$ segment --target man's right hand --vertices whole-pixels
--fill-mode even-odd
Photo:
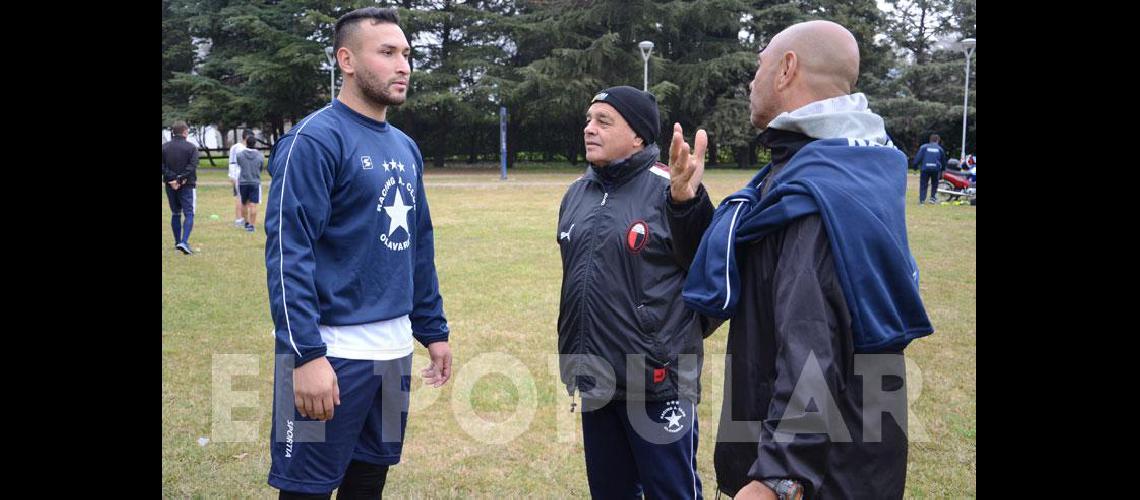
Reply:
[[[294,369],[293,374],[295,405],[300,414],[307,418],[326,421],[333,418],[334,406],[340,404],[339,391],[336,374],[326,357],[322,356]]]
[[[172,180],[167,182],[170,186],[172,189],[177,190],[181,187],[178,180]]]
[[[675,123],[669,155],[670,179],[670,194],[673,202],[678,203],[687,201],[695,197],[702,180],[705,163],[705,155],[707,144],[707,134],[703,129],[699,129],[696,134],[694,143],[693,154],[690,155],[690,146],[683,140],[683,130],[679,123]]]

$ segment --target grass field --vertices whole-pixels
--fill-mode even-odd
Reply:
[[[425,181],[436,231],[436,259],[456,364],[453,380],[440,389],[424,388],[413,376],[412,405],[402,463],[391,469],[385,494],[394,497],[588,497],[578,416],[568,412],[570,402],[549,364],[556,351],[556,323],[561,272],[555,229],[560,198],[580,169],[552,169],[511,173],[510,181],[498,181],[498,171],[427,170]],[[255,234],[233,228],[233,199],[223,169],[200,173],[197,216],[190,244],[201,252],[188,258],[174,250],[169,225],[170,212],[164,194],[162,201],[162,419],[163,494],[167,497],[277,497],[266,483],[273,371],[272,325],[267,304],[262,205]],[[907,497],[976,497],[976,206],[916,206],[917,176],[911,175],[907,209],[910,244],[921,271],[922,295],[937,333],[914,342],[906,352],[922,375],[911,374],[912,442],[909,455]],[[728,328],[724,326],[706,341],[698,466],[706,494],[716,495],[712,453],[723,390],[723,351]],[[736,190],[752,175],[752,171],[710,170],[704,180],[715,203]],[[425,350],[417,345],[413,370],[427,365]]]

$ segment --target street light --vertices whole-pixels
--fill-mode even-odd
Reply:
[[[326,46],[324,50],[327,59],[330,66],[330,101],[335,99],[335,77],[336,59],[334,56],[334,48],[330,46]]]
[[[968,106],[969,76],[970,60],[977,41],[973,38],[968,38],[961,41],[962,49],[966,56],[966,73],[964,98],[963,121],[962,143],[961,154],[961,159],[964,163],[966,157],[965,151],[966,147],[967,114]]]
[[[648,80],[648,64],[650,53],[654,47],[654,43],[650,41],[642,41],[638,44],[644,61],[644,79],[643,90],[647,92]]]

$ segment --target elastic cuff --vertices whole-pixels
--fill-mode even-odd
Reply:
[[[703,198],[707,198],[707,193],[702,182],[698,187],[696,194],[692,199],[682,202],[676,202],[672,199],[670,187],[666,187],[666,192],[669,210],[674,216],[681,217],[686,215],[701,202]]]
[[[431,344],[437,342],[447,342],[449,339],[449,332],[439,332],[441,333],[429,334],[413,333],[414,338],[426,348]]]

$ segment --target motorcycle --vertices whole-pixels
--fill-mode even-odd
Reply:
[[[970,155],[965,163],[952,159],[948,161],[947,167],[943,172],[937,191],[947,196],[948,201],[956,201],[962,198],[968,198],[970,205],[976,205],[976,161],[973,155]]]

